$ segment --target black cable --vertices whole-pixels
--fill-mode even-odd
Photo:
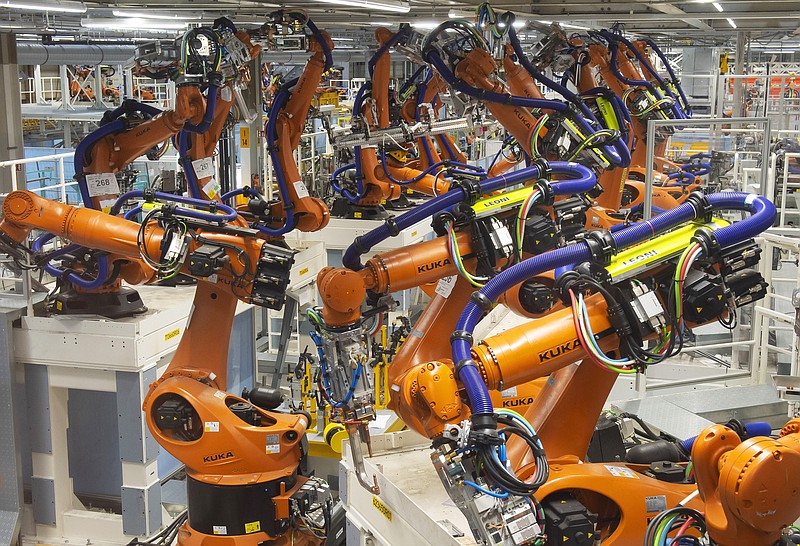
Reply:
[[[637,415],[630,413],[622,413],[618,416],[624,418],[629,418],[633,420],[639,424],[646,436],[650,439],[655,441],[663,439],[662,437],[658,435]]]
[[[531,435],[529,431],[516,425],[515,420],[499,414],[498,423],[505,426],[498,431],[505,435],[515,435],[522,439],[530,448],[536,463],[536,470],[533,479],[530,483],[521,480],[509,472],[506,467],[499,463],[495,451],[496,447],[491,445],[483,445],[478,448],[484,464],[484,468],[492,481],[510,494],[527,497],[531,496],[549,479],[549,467],[544,451],[540,446],[538,437]]]
[[[651,520],[647,527],[644,539],[644,546],[650,546],[654,544],[655,536],[655,532],[663,521],[675,515],[682,515],[682,521],[675,523],[670,529],[670,531],[680,527],[690,518],[695,522],[691,525],[704,535],[706,532],[705,518],[701,513],[694,509],[682,506],[678,506],[660,513]]]
[[[725,328],[729,330],[733,330],[737,327],[738,323],[738,315],[734,304],[732,306],[730,301],[727,302],[727,307],[729,318],[725,319],[722,314],[718,318],[718,322]]]

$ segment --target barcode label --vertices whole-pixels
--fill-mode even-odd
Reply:
[[[220,193],[221,189],[220,184],[213,178],[203,186],[203,190],[210,199],[213,199]]]

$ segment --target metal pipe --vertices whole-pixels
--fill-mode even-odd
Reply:
[[[114,65],[121,64],[126,65],[132,63],[135,52],[135,46],[109,45],[48,45],[33,43],[17,43],[17,57],[19,65],[71,65],[75,64],[84,65]]]
[[[405,125],[384,129],[377,129],[372,131],[367,135],[360,133],[356,133],[334,137],[332,145],[335,149],[358,146],[375,146],[388,143],[401,143],[412,142],[417,138],[424,135],[438,135],[463,130],[470,130],[474,127],[487,127],[494,124],[494,122],[470,126],[466,118],[460,118],[451,120],[436,121],[429,123],[420,122],[412,125]]]

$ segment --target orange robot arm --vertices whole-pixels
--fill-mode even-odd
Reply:
[[[273,273],[271,289],[283,294],[292,260],[290,251],[276,247],[256,237],[253,232],[227,233],[199,226],[189,246],[182,272],[197,275],[193,255],[200,246],[211,246],[223,253],[216,258],[229,265],[215,271],[216,279],[199,277],[192,313],[172,361],[162,376],[150,388],[143,405],[148,426],[158,443],[187,466],[189,517],[179,532],[178,543],[183,546],[238,544],[249,546],[279,538],[275,544],[288,544],[285,525],[291,518],[290,498],[307,480],[297,473],[301,455],[300,441],[309,423],[306,415],[275,412],[225,392],[228,348],[237,300],[264,304],[254,289]],[[159,256],[165,232],[155,221],[145,225],[143,241],[139,239],[139,224],[97,211],[53,202],[26,191],[12,192],[3,203],[0,229],[7,242],[22,243],[34,229],[44,230],[87,247],[103,250],[120,257],[139,258],[141,247],[152,256]],[[214,537],[211,526],[226,525],[228,537]],[[319,544],[318,540],[301,533],[296,544]],[[246,515],[247,519],[221,514],[221,506]]]
[[[408,98],[401,108],[401,115],[406,122],[413,123],[417,121],[417,110],[426,104],[431,104],[431,111],[427,112],[428,116],[435,116],[436,106],[434,102],[438,103],[437,96],[443,84],[441,78],[438,74],[434,73],[429,81],[425,86],[424,92],[421,97],[418,91]],[[419,166],[423,171],[432,165],[440,162],[442,158],[434,145],[433,140],[430,136],[425,135],[416,139],[416,145],[419,152]]]
[[[84,173],[115,173],[122,170],[153,147],[177,134],[187,122],[200,123],[205,111],[205,101],[198,86],[185,85],[177,88],[176,103],[175,109],[166,111],[147,121],[134,125],[129,129],[107,135],[93,144],[84,160]],[[101,209],[103,203],[117,198],[118,194],[98,194],[91,197],[95,209]]]
[[[372,99],[376,106],[377,114],[376,126],[380,128],[386,128],[390,126],[389,103],[389,84],[391,68],[391,54],[387,51],[378,58],[374,65],[372,77]],[[392,31],[383,27],[379,27],[375,32],[375,37],[379,48],[382,47],[391,40],[394,35]]]
[[[436,113],[442,105],[441,101],[438,97],[446,91],[446,87],[440,75],[434,72],[426,87],[426,91],[421,101],[417,100],[418,103],[430,104],[433,110],[428,114],[432,117],[436,117]],[[441,158],[462,163],[467,163],[467,156],[461,151],[450,134],[445,133],[434,136],[439,145],[439,153]],[[427,167],[422,162],[423,168]]]
[[[213,155],[227,121],[231,108],[235,101],[233,89],[235,82],[229,82],[221,87],[211,87],[209,92],[217,93],[213,118],[208,129],[201,133],[191,132],[183,132],[178,138],[189,138],[189,144],[186,155],[187,161],[183,163],[184,169],[192,168],[191,161],[205,158],[209,158]],[[201,199],[220,201],[221,194],[207,185],[213,177],[208,175],[197,180],[197,197]],[[247,49],[251,59],[257,58],[261,51],[261,46],[253,45],[248,34],[242,31],[236,32],[236,37]]]
[[[269,151],[273,157],[274,169],[281,169],[286,183],[286,189],[290,199],[289,203],[278,202],[273,208],[272,217],[283,218],[287,207],[292,207],[297,223],[295,228],[305,232],[317,231],[325,227],[330,219],[330,214],[326,205],[319,199],[310,196],[303,182],[294,158],[294,152],[298,147],[308,114],[308,110],[325,68],[325,57],[321,46],[314,40],[310,39],[310,45],[313,55],[307,62],[303,72],[292,91],[291,96],[284,108],[280,111],[276,124],[277,138],[277,151]],[[331,50],[334,44],[327,33],[321,32]]]
[[[507,91],[505,85],[492,77],[496,69],[496,64],[490,53],[484,49],[475,48],[456,66],[455,75],[469,85],[494,92],[503,93]],[[502,104],[494,102],[487,102],[486,106],[495,118],[521,143],[530,143],[531,135],[537,120],[527,108]]]

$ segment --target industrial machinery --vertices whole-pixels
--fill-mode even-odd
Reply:
[[[140,190],[127,192],[121,200],[117,175],[142,154],[156,153],[167,139],[175,137],[190,196],[204,200],[227,201],[242,193],[251,198],[240,224],[248,223],[266,236],[279,236],[294,228],[309,232],[319,229],[330,219],[327,207],[319,200],[310,196],[300,179],[292,152],[299,140],[307,112],[308,92],[313,92],[325,67],[331,65],[329,38],[310,21],[306,22],[314,37],[308,41],[317,53],[309,61],[299,81],[287,82],[273,103],[266,131],[277,175],[280,198],[269,202],[253,189],[245,188],[222,195],[214,174],[212,155],[236,97],[241,103],[240,85],[247,63],[260,52],[260,47],[251,44],[247,33],[238,30],[226,19],[220,18],[211,29],[200,27],[189,30],[177,44],[149,44],[140,48],[137,58],[138,71],[154,76],[171,73],[177,82],[176,109],[164,112],[137,101],[126,101],[117,109],[107,112],[101,127],[79,143],[75,156],[75,171],[85,206],[119,214],[130,199],[151,199],[154,194]],[[53,256],[64,263],[60,266],[48,264],[45,269],[63,283],[52,310],[59,313],[95,313],[114,318],[142,312],[147,309],[136,291],[120,284],[118,265],[109,264],[107,256],[80,251],[76,244]],[[303,14],[287,15],[275,15],[275,24],[295,24]],[[52,234],[42,234],[33,245],[41,251],[52,238]],[[142,210],[138,207],[124,213],[129,219]],[[206,98],[201,91],[204,86],[208,89]]]
[[[480,182],[471,191],[459,187],[357,239],[345,255],[344,268],[322,270],[318,279],[322,302],[318,335],[323,383],[334,406],[341,408],[360,482],[378,495],[377,484],[363,467],[363,450],[369,443],[366,423],[372,418],[374,401],[363,365],[369,357],[363,335],[364,318],[387,306],[389,293],[458,272],[461,276],[440,281],[432,300],[388,369],[392,395],[390,406],[410,428],[433,439],[433,461],[451,498],[467,517],[476,540],[483,544],[638,544],[649,533],[648,522],[663,509],[646,504],[645,498],[663,499],[663,508],[678,507],[657,520],[659,538],[679,530],[670,526],[679,516],[685,531],[694,526],[722,546],[738,544],[733,528],[750,532],[748,544],[770,546],[779,541],[781,531],[799,515],[791,483],[798,470],[795,437],[791,425],[775,445],[775,456],[758,455],[760,442],[775,441],[758,437],[739,445],[739,438],[712,430],[699,434],[717,449],[696,447],[693,462],[714,472],[696,474],[699,485],[670,481],[634,464],[582,464],[600,411],[618,373],[634,374],[680,351],[683,329],[717,320],[731,327],[738,307],[765,296],[766,284],[752,268],[760,259],[751,238],[772,225],[776,209],[767,199],[742,193],[695,194],[668,213],[614,232],[590,231],[579,242],[541,253],[507,267],[516,243],[485,223],[486,240],[451,227],[459,222],[447,213],[437,220],[448,226],[448,245],[436,240],[411,248],[377,255],[362,265],[359,258],[377,243],[423,217],[453,210],[464,200],[513,184],[543,174],[534,168]],[[473,345],[473,328],[501,295],[521,283],[530,283],[541,317]],[[524,416],[493,407],[489,391],[513,387],[550,375]],[[775,488],[754,487],[748,501],[735,496],[736,481],[718,478],[730,465],[749,483],[763,471],[777,479]],[[592,174],[584,179],[552,183],[552,192],[572,183],[569,193],[587,191],[595,182]],[[712,217],[720,209],[743,210],[753,216],[733,224]],[[545,185],[526,190],[549,203]],[[742,507],[795,506],[785,510],[736,509],[730,502]],[[751,470],[744,462],[755,455],[759,463]],[[558,271],[548,282],[544,274]],[[715,442],[724,435],[724,448]]]
[[[75,175],[84,206],[110,213],[120,194],[120,179],[131,162],[143,155],[156,157],[165,151],[168,139],[184,132],[200,135],[212,128],[206,148],[215,146],[222,126],[227,116],[227,108],[216,108],[218,95],[226,105],[224,96],[236,80],[243,62],[258,54],[260,48],[251,45],[245,33],[234,34],[229,28],[222,30],[223,18],[213,29],[197,28],[186,32],[177,48],[183,55],[179,61],[159,48],[151,50],[149,45],[139,52],[139,64],[151,62],[149,75],[155,75],[153,65],[162,71],[174,70],[177,87],[176,106],[174,110],[162,111],[153,106],[131,100],[124,101],[120,107],[106,112],[98,128],[78,144],[75,155]],[[54,255],[62,264],[46,264],[46,271],[58,279],[60,287],[50,311],[63,314],[82,313],[95,313],[114,318],[143,312],[147,309],[136,291],[129,287],[121,287],[120,264],[110,264],[107,257],[72,244]],[[54,236],[45,232],[34,243],[33,248],[40,252]],[[201,56],[198,52],[201,35],[205,40],[210,54]],[[223,67],[222,40],[226,40],[228,54]],[[156,61],[165,57],[175,61],[163,66]],[[126,197],[142,196],[142,191],[126,192]],[[203,96],[201,88],[208,86],[207,98]],[[228,71],[227,78],[220,72],[221,68]],[[196,140],[195,152],[200,150],[200,143]],[[212,197],[205,192],[200,197]],[[187,172],[195,173],[190,166]],[[229,109],[232,99],[226,104]]]
[[[396,34],[382,27],[375,32],[379,47],[368,63],[371,80],[363,85],[356,96],[352,115],[353,125],[349,130],[331,134],[333,144],[345,164],[333,173],[331,180],[334,191],[342,196],[334,202],[333,210],[335,215],[358,218],[378,218],[386,216],[384,208],[408,208],[405,191],[415,191],[425,195],[436,195],[447,191],[452,170],[478,170],[466,163],[466,159],[447,132],[468,127],[462,120],[446,121],[436,126],[436,104],[439,88],[434,81],[420,86],[414,96],[409,89],[415,78],[395,94],[390,94],[391,47],[401,49],[420,37],[407,25],[403,25]],[[418,145],[420,161],[409,161],[409,148],[415,141]],[[432,139],[438,140],[443,151],[442,156],[433,147]],[[401,95],[406,97],[405,103],[401,105]]]
[[[649,37],[632,42],[625,36],[622,27],[590,32],[586,35],[566,36],[558,25],[552,25],[549,34],[534,48],[535,56],[534,63],[539,70],[549,67],[556,75],[562,75],[562,84],[556,84],[556,89],[561,90],[566,82],[571,82],[602,120],[612,110],[624,113],[623,131],[632,155],[630,170],[624,174],[629,180],[625,183],[623,205],[630,206],[640,205],[642,185],[633,183],[644,181],[647,144],[647,121],[651,119],[690,119],[692,109],[668,60],[659,47]],[[700,176],[708,173],[680,165],[666,159],[666,144],[670,134],[668,129],[660,128],[652,145],[655,151],[656,191],[670,196],[680,202],[701,184]],[[648,52],[658,57],[669,73],[665,78],[655,69]],[[612,192],[605,198],[611,200],[601,204],[612,208],[621,195]]]
[[[280,11],[272,14],[269,22],[260,29],[286,26],[296,29],[306,29],[311,33],[304,40],[313,54],[306,64],[300,77],[286,82],[279,87],[271,104],[264,130],[268,151],[274,167],[279,196],[269,201],[255,189],[247,187],[234,190],[222,196],[222,201],[228,201],[239,194],[249,198],[248,204],[241,214],[250,221],[252,226],[268,237],[280,236],[294,229],[306,232],[317,231],[325,227],[330,219],[329,210],[323,201],[311,195],[302,180],[293,154],[299,143],[308,115],[308,108],[324,73],[333,67],[332,52],[333,45],[327,33],[319,29],[304,13],[295,11]]]
[[[691,192],[714,166],[701,154],[682,165],[668,165],[655,200],[662,213],[645,221],[620,210],[637,205],[644,183],[628,180],[630,166],[642,168],[643,127],[649,117],[686,119],[692,112],[673,73],[665,80],[647,59],[648,41],[632,42],[618,29],[569,38],[558,32],[538,45],[532,62],[521,48],[510,12],[499,17],[484,3],[477,26],[456,19],[444,23],[423,38],[406,27],[375,32],[380,48],[369,63],[371,81],[356,96],[353,128],[331,133],[333,147],[350,162],[336,170],[331,182],[353,210],[383,218],[380,206],[411,187],[432,198],[354,240],[339,266],[324,268],[316,278],[322,306],[309,311],[319,373],[314,373],[313,355],[305,351],[291,376],[301,382],[302,407],[281,411],[281,393],[258,386],[237,396],[226,391],[227,348],[237,300],[276,310],[282,307],[294,255],[281,238],[287,232],[324,230],[330,215],[324,203],[308,194],[293,156],[322,76],[332,68],[332,40],[301,12],[278,11],[260,31],[272,39],[278,26],[295,29],[312,54],[301,76],[276,87],[264,130],[280,196],[270,201],[253,187],[221,194],[212,183],[208,159],[233,102],[237,82],[258,49],[226,19],[188,32],[178,46],[139,52],[140,69],[161,72],[178,68],[179,106],[165,114],[137,103],[124,103],[75,155],[85,208],[54,203],[25,190],[10,193],[1,206],[0,245],[22,267],[51,268],[86,291],[118,291],[122,281],[142,285],[183,273],[198,280],[192,313],[174,358],[143,401],[147,424],[160,445],[186,465],[189,512],[165,536],[176,536],[180,546],[338,544],[340,513],[325,482],[304,472],[306,432],[317,422],[325,437],[346,431],[359,482],[377,497],[382,491],[363,463],[370,446],[369,423],[384,405],[431,442],[431,460],[451,500],[463,513],[478,544],[498,546],[533,545],[680,546],[691,544],[774,546],[792,541],[783,531],[800,515],[800,420],[791,420],[774,439],[738,422],[712,426],[686,442],[653,434],[648,445],[623,451],[618,458],[587,457],[600,412],[618,375],[641,373],[681,351],[686,331],[715,322],[733,329],[739,308],[766,297],[767,284],[755,268],[762,256],[753,238],[773,225],[776,210],[766,198],[740,192]],[[155,145],[175,136],[191,197],[135,191],[119,196],[109,177]],[[486,170],[469,164],[448,133],[499,123],[505,132],[497,163]],[[403,324],[391,341],[377,318],[395,309],[393,293],[420,286],[432,297],[416,323]],[[361,259],[384,240],[430,218],[437,238]],[[396,48],[423,66],[396,97],[389,96],[390,48]],[[475,327],[499,303],[530,320],[479,341]],[[525,386],[533,393],[522,412],[496,407],[497,392]],[[439,119],[445,91],[461,119]],[[70,240],[71,246],[48,253],[44,244],[55,236]],[[545,65],[567,78],[560,83],[543,75]],[[564,100],[546,99],[538,84],[556,91]],[[719,217],[722,210],[743,213],[739,222]],[[249,200],[237,210],[228,203],[237,195]],[[35,229],[45,232],[29,249],[26,244]],[[145,201],[118,216],[133,198]],[[69,269],[55,270],[54,259],[64,259]]]
[[[293,252],[284,246],[263,241],[257,231],[231,222],[238,217],[230,208],[223,214],[184,208],[174,201],[159,203],[140,224],[98,211],[52,202],[27,191],[17,191],[5,198],[1,226],[4,251],[27,255],[34,263],[43,264],[50,258],[31,251],[23,244],[35,228],[107,253],[111,261],[125,260],[138,266],[124,269],[120,274],[131,284],[147,283],[179,271],[198,279],[192,314],[175,355],[165,373],[151,387],[144,404],[147,423],[158,443],[186,465],[188,485],[188,518],[178,533],[178,544],[213,544],[234,540],[240,544],[255,544],[270,540],[277,544],[321,544],[319,529],[325,529],[332,507],[325,482],[301,475],[299,468],[304,457],[303,437],[310,418],[304,414],[281,413],[275,410],[282,400],[276,393],[257,388],[240,397],[225,392],[229,338],[237,300],[276,309],[283,304]],[[214,208],[202,201],[192,201],[196,207]]]

